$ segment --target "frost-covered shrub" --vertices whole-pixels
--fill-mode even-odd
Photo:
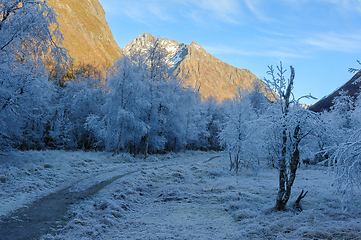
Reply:
[[[99,112],[100,108],[104,101],[103,91],[97,80],[89,78],[87,79],[79,78],[75,80],[70,80],[65,83],[61,87],[57,87],[56,93],[53,99],[53,111],[51,119],[47,126],[47,130],[46,141],[47,147],[58,149],[81,149],[85,150],[99,147],[95,144],[97,139],[93,132],[86,128],[86,120],[89,115]]]
[[[242,168],[250,168],[254,170],[257,170],[260,164],[260,159],[264,158],[264,153],[261,139],[262,127],[261,129],[262,122],[259,118],[259,114],[265,107],[265,101],[258,104],[256,109],[255,106],[254,92],[248,92],[240,88],[239,92],[233,100],[227,104],[225,108],[226,114],[226,118],[220,133],[219,134],[220,144],[228,153],[230,161],[230,170],[235,169],[236,172]]]
[[[348,203],[353,201],[354,193],[354,188],[361,188],[361,129],[359,129],[347,139],[347,141],[333,148],[334,152],[329,161],[329,165],[331,165],[335,170],[335,181],[337,185],[338,190],[342,197],[343,208],[346,209]]]

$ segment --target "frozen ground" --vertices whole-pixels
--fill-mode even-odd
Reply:
[[[73,201],[57,226],[52,226],[53,231],[40,238],[45,239],[223,239],[361,239],[361,198],[360,191],[346,213],[341,210],[339,198],[332,187],[332,175],[323,167],[318,166],[302,167],[298,172],[291,201],[294,201],[302,189],[310,191],[303,200],[304,211],[300,213],[288,212],[267,212],[274,204],[278,186],[276,169],[267,168],[262,169],[256,174],[245,169],[238,174],[228,171],[228,161],[221,153],[211,152],[192,152],[152,156],[145,160],[127,155],[112,156],[108,153],[49,151],[10,152],[0,155],[0,216],[4,219],[23,206],[27,209],[35,208],[34,200],[39,203],[47,201],[45,196],[58,196],[58,201],[64,194],[77,194],[77,201]],[[86,190],[95,185],[96,191]]]

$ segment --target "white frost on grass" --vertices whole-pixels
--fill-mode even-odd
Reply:
[[[64,172],[51,171],[55,176],[64,178],[76,172],[79,178],[86,178],[95,173],[91,168],[99,165],[102,170],[118,168],[120,173],[136,169],[135,173],[124,176],[106,187],[93,197],[73,206],[68,214],[69,222],[57,233],[47,235],[42,239],[214,239],[358,239],[361,235],[361,208],[360,191],[357,200],[352,205],[349,212],[342,212],[339,197],[335,195],[331,185],[332,177],[326,168],[313,166],[299,169],[293,190],[291,201],[295,200],[302,189],[310,191],[302,201],[304,211],[299,213],[291,212],[267,212],[275,204],[278,182],[277,170],[268,168],[261,169],[256,176],[252,171],[243,170],[238,174],[228,171],[228,159],[221,157],[206,161],[221,153],[190,152],[179,154],[156,155],[145,161],[139,158],[134,159],[129,157],[127,161],[122,155],[115,158],[105,153],[89,153],[77,152],[73,153],[50,151],[44,154],[57,157],[58,164],[68,167],[52,167]],[[49,159],[48,157],[40,158],[42,152],[30,152],[33,160],[23,165],[28,169],[43,165],[45,161],[37,161],[34,159]],[[82,166],[86,159],[92,160],[93,164]],[[85,187],[92,182],[81,181],[81,186]],[[40,169],[40,175],[45,175],[45,169]],[[22,191],[17,196],[28,195]],[[92,173],[84,173],[88,167]]]

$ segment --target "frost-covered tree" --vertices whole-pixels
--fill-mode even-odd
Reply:
[[[208,122],[207,120],[206,131],[208,132],[207,136],[208,136],[205,140],[205,149],[220,150],[221,148],[219,138],[218,136],[221,131],[222,125],[225,121],[225,110],[223,106],[219,104],[218,103],[215,99],[211,98],[204,102],[205,106]]]
[[[333,100],[333,105],[330,110],[333,116],[333,122],[335,123],[335,127],[341,129],[347,130],[348,129],[352,129],[353,127],[353,123],[351,117],[351,113],[353,112],[354,108],[354,102],[355,100],[344,91],[341,91],[338,96],[336,96]]]
[[[47,5],[47,1],[39,0],[0,0],[0,52],[3,53],[5,52],[10,55],[15,55],[19,61],[23,61],[26,59],[38,60],[42,63],[44,57],[56,58],[65,57],[64,50],[56,45],[62,41],[61,33],[57,27],[56,15],[53,9]]]
[[[178,85],[173,91],[169,92],[168,97],[168,112],[166,122],[166,136],[167,140],[166,149],[168,151],[178,151],[193,147],[199,133],[196,124],[194,123],[196,118],[200,115],[200,112],[196,110],[199,107],[196,94],[192,89],[181,87],[183,86]]]
[[[295,71],[291,65],[290,70],[290,78],[286,80],[285,76],[286,70],[283,68],[282,63],[277,68],[277,74],[272,66],[269,66],[269,71],[267,72],[271,77],[271,79],[263,79],[269,88],[268,90],[269,98],[272,97],[275,101],[276,106],[279,108],[278,114],[275,116],[273,126],[275,126],[276,132],[275,138],[280,145],[276,148],[276,152],[279,152],[277,162],[277,167],[279,171],[279,187],[277,196],[275,210],[284,210],[291,195],[291,191],[295,178],[300,159],[300,152],[299,148],[301,141],[313,131],[317,125],[310,123],[313,118],[313,114],[307,110],[300,108],[297,100],[295,99],[292,91],[294,86]],[[307,95],[306,98],[312,97],[311,95]]]
[[[211,102],[203,103],[200,98],[198,93],[184,85],[173,73],[164,56],[163,51],[158,42],[154,42],[147,51],[140,52],[137,56],[122,57],[108,72],[104,88],[104,103],[98,113],[94,113],[88,116],[86,126],[97,138],[97,146],[102,147],[117,154],[121,151],[128,151],[135,154],[142,152],[146,158],[149,153],[161,153],[169,151],[177,151],[185,149],[208,149],[217,144],[215,135],[218,130],[218,122],[221,117],[216,112],[216,104]]]
[[[353,125],[354,129],[358,129],[361,128],[361,92],[360,92],[357,97],[354,106],[355,104],[354,111],[352,113],[351,118],[353,122]]]
[[[82,78],[80,77],[75,80],[69,80],[61,86],[57,86],[56,94],[52,100],[52,112],[51,117],[47,124],[46,141],[47,146],[52,148],[77,149],[81,149],[86,150],[95,147],[95,140],[96,138],[90,130],[86,128],[86,120],[89,115],[99,113],[101,106],[104,101],[103,88],[97,80],[92,78]]]
[[[139,145],[141,137],[145,135],[145,123],[140,119],[144,112],[144,99],[146,87],[141,81],[141,76],[144,74],[142,69],[137,66],[126,57],[123,57],[115,63],[115,64],[109,71],[106,81],[104,95],[105,101],[99,112],[91,113],[87,119],[87,127],[93,131],[100,141],[98,141],[98,146],[104,146],[107,151],[113,151],[116,155],[122,149],[130,145]]]
[[[153,147],[155,147],[151,150],[163,150],[166,142],[162,131],[157,128],[157,124],[165,121],[161,119],[165,117],[164,116],[162,106],[162,101],[166,92],[167,82],[171,82],[174,78],[166,61],[165,56],[163,49],[159,45],[159,40],[157,40],[148,50],[146,57],[146,62],[147,70],[143,80],[147,86],[148,90],[148,108],[145,121],[147,125],[145,138],[144,139],[144,145],[145,143],[144,151],[145,157],[149,153],[149,149],[150,142]]]
[[[156,116],[153,116],[152,138],[150,144],[154,146],[150,148],[153,151],[163,152],[166,151],[177,151],[183,149],[186,144],[186,130],[188,107],[191,106],[187,104],[185,100],[188,94],[195,94],[191,91],[183,87],[179,79],[170,74],[166,81],[159,82],[159,90],[161,91],[158,95],[157,101],[158,105],[155,112]],[[158,137],[154,138],[154,133]]]
[[[354,189],[361,186],[361,122],[360,118],[361,114],[361,94],[358,94],[357,98],[353,99],[345,94],[341,94],[336,100],[334,105],[330,112],[335,118],[333,120],[335,128],[339,131],[341,136],[337,138],[339,140],[329,147],[329,152],[331,155],[328,162],[330,166],[334,168],[335,176],[335,184],[338,189],[338,191],[341,195],[342,208],[346,211],[348,203],[352,201],[354,196]],[[350,72],[361,72],[361,69],[350,68]],[[361,81],[360,77],[357,81]],[[360,61],[357,62],[361,65]]]
[[[340,144],[336,147],[331,148],[333,153],[329,160],[329,165],[333,167],[335,172],[335,180],[338,190],[342,197],[341,201],[342,203],[342,207],[346,210],[348,202],[352,202],[354,195],[354,189],[357,187],[361,187],[361,129],[358,129],[344,142]]]
[[[208,130],[208,125],[210,122],[210,115],[208,114],[207,103],[202,102],[199,96],[199,93],[190,88],[185,92],[182,100],[182,104],[184,104],[184,112],[186,115],[186,121],[184,122],[185,132],[186,149],[196,150],[197,149],[203,149],[203,150],[207,149],[208,143],[210,137],[210,133]]]
[[[38,149],[43,147],[43,135],[50,110],[48,103],[50,102],[54,91],[54,86],[48,82],[46,76],[43,71],[37,72],[35,70],[31,71],[27,69],[23,69],[23,64],[11,62],[1,62],[0,67],[0,148],[21,147],[25,149],[30,148]]]
[[[61,63],[66,60],[66,51],[62,48],[58,47],[57,43],[61,42],[62,37],[57,27],[56,17],[53,9],[47,6],[45,1],[11,0],[1,0],[0,5],[0,110],[0,139],[2,147],[18,147],[22,145],[25,148],[41,148],[41,142],[45,128],[44,124],[47,120],[48,108],[47,104],[53,92],[53,88],[47,81],[47,73],[45,63],[46,59]]]
[[[251,168],[255,171],[258,167],[262,152],[262,143],[260,137],[260,133],[262,121],[260,121],[259,116],[260,109],[264,107],[258,100],[254,102],[255,92],[240,88],[235,97],[229,102],[225,104],[226,119],[223,125],[222,130],[219,134],[220,143],[225,149],[228,152],[230,161],[230,170],[234,169],[237,173],[242,167]]]
[[[351,96],[347,95],[345,91],[341,91],[340,94],[333,99],[333,105],[330,109],[330,111],[326,111],[322,112],[321,117],[326,126],[326,132],[325,137],[319,139],[320,153],[318,156],[318,161],[322,161],[327,159],[327,156],[333,153],[329,151],[325,154],[326,148],[332,145],[339,144],[345,141],[355,129],[356,127],[357,118],[353,118],[354,108],[354,100]]]
[[[112,130],[110,134],[116,134],[117,136],[115,153],[116,154],[125,147],[125,143],[130,141],[131,134],[128,133],[135,131],[139,136],[143,136],[145,132],[145,127],[144,122],[141,121],[140,117],[142,112],[144,111],[143,98],[142,94],[146,91],[144,84],[140,80],[143,69],[136,66],[126,57],[124,57],[118,61],[111,71],[111,75],[107,82],[107,88],[110,91],[103,109],[106,109],[105,117],[107,118],[108,123],[107,124],[108,130]],[[111,128],[115,126],[115,130]]]
[[[265,92],[264,86],[262,86],[260,82],[256,81],[254,81],[251,85],[249,89],[250,90],[247,90],[249,96],[247,96],[252,107],[257,116],[259,117],[264,114],[267,109],[268,109],[270,101],[265,97],[264,90]]]

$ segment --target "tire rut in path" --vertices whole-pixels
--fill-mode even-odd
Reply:
[[[37,239],[46,234],[55,230],[65,224],[69,220],[65,216],[70,206],[92,196],[108,185],[122,177],[138,172],[140,170],[136,170],[120,175],[116,176],[96,184],[85,190],[77,192],[71,192],[69,189],[74,186],[71,186],[46,196],[34,202],[29,206],[17,210],[11,214],[2,218],[0,221],[0,240]]]

